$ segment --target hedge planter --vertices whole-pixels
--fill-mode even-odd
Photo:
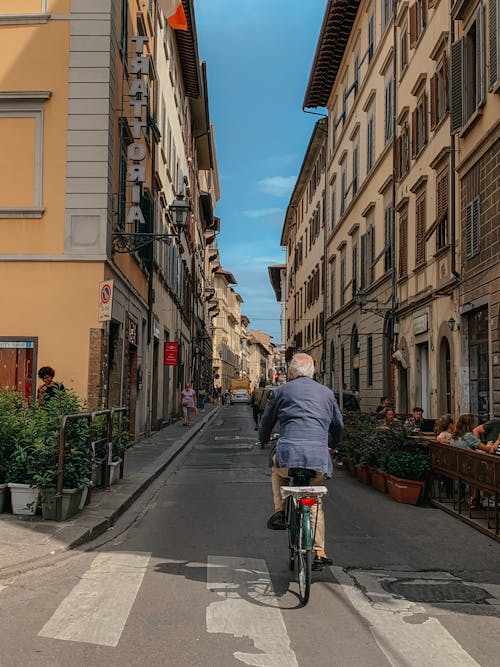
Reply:
[[[40,489],[36,487],[32,487],[28,484],[14,483],[10,482],[8,486],[10,489],[13,514],[33,516],[36,512],[38,505],[40,493]]]
[[[357,476],[356,471],[356,464],[354,459],[348,457],[347,461],[347,465],[348,471],[351,476],[355,477]]]
[[[380,492],[387,493],[387,489],[386,476],[385,472],[375,469],[371,469],[371,483],[373,487]]]
[[[6,501],[7,487],[8,489],[7,484],[0,484],[0,513],[4,512],[5,510]]]
[[[78,512],[82,494],[82,488],[77,489],[63,489],[62,494],[62,501],[61,516],[60,520],[67,520],[73,516]],[[42,489],[41,493],[42,515],[44,519],[56,521],[56,489],[50,488],[46,489]]]
[[[392,498],[398,502],[407,504],[416,505],[418,502],[422,491],[424,487],[424,482],[400,478],[387,474],[386,477],[388,491]]]
[[[370,479],[370,470],[368,466],[363,464],[357,464],[356,467],[356,475],[359,481],[369,486],[371,482]]]

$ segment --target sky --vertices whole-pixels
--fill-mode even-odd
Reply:
[[[275,343],[281,342],[280,325],[280,308],[269,280],[268,266],[286,262],[286,254],[280,243],[285,214],[317,116],[302,112],[302,106],[327,0],[194,0],[200,59],[207,61],[207,69],[210,115],[214,128],[221,189],[221,197],[215,213],[221,219],[221,231],[218,237],[222,266],[233,273],[238,283],[235,287],[244,300],[240,310],[251,320],[248,329],[259,329],[272,335]]]

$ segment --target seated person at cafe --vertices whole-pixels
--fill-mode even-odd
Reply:
[[[393,407],[391,399],[389,396],[382,396],[380,399],[380,403],[375,410],[375,414],[377,418],[385,418],[387,409]]]
[[[400,425],[401,422],[396,417],[394,409],[390,407],[386,409],[385,416],[385,424],[388,425]]]
[[[412,433],[417,433],[422,430],[423,420],[423,408],[419,407],[414,407],[411,416],[404,421],[404,427],[408,429]]]
[[[498,444],[491,441],[485,444],[472,433],[475,427],[475,417],[471,414],[461,414],[458,418],[449,444],[453,446],[468,450],[480,450],[491,454],[497,452]]]
[[[455,423],[453,417],[449,414],[445,414],[441,419],[437,421],[435,429],[436,440],[444,444],[450,444],[450,441],[455,428]]]
[[[477,426],[473,429],[473,433],[475,437],[479,439],[484,443],[491,442],[489,441],[495,442],[499,440],[500,434],[500,418],[494,418],[486,422]]]

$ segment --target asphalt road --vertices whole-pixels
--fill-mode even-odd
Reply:
[[[330,484],[326,504],[328,547],[335,566],[315,575],[309,606],[299,606],[296,581],[288,579],[286,533],[266,530],[266,519],[272,512],[268,452],[257,445],[249,407],[242,405],[227,406],[195,440],[175,468],[167,472],[100,542],[66,556],[55,565],[0,583],[0,667],[83,667],[88,665],[174,667],[235,667],[243,665],[266,667],[474,667],[500,666],[500,545],[436,509],[401,505],[339,472]]]

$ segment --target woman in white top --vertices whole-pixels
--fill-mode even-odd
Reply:
[[[437,441],[446,444],[450,444],[455,425],[453,417],[449,414],[446,414],[437,422],[435,430],[436,437]]]

